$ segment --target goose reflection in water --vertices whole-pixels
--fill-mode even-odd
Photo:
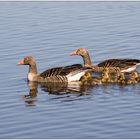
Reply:
[[[46,83],[30,82],[32,81],[28,82],[29,92],[29,94],[28,95],[24,95],[23,100],[24,98],[25,103],[29,106],[35,106],[37,101],[38,87],[40,87],[42,91],[46,92],[47,93],[49,94],[47,95],[66,95],[65,97],[63,96],[54,96],[56,97],[52,99],[68,98],[72,97],[73,96],[76,98],[72,100],[74,100],[78,97],[85,95],[87,95],[87,90],[91,89],[89,88],[91,87],[81,85],[80,82],[65,83],[67,82],[62,83],[50,82]]]
[[[35,102],[38,101],[36,99],[38,91],[38,82],[28,82],[29,92],[29,94],[23,96],[23,99],[28,106],[35,106]]]

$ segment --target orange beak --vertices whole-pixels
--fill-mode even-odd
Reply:
[[[77,55],[77,50],[73,51],[71,54],[70,52],[70,56]]]
[[[18,62],[17,65],[24,65],[24,60],[22,60]]]

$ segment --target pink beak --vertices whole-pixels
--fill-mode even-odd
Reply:
[[[24,60],[22,60],[18,62],[17,65],[24,65]]]

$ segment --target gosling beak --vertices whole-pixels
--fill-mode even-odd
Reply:
[[[22,60],[18,62],[17,65],[24,65],[24,60]]]
[[[70,53],[70,56],[77,55],[77,51],[72,51],[74,52]]]

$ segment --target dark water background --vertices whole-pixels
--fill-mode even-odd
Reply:
[[[109,58],[140,58],[140,2],[0,2],[0,138],[140,138],[140,84],[125,86],[116,85],[96,86],[84,89],[79,93],[72,91],[66,94],[65,90],[62,95],[57,95],[57,89],[55,95],[48,90],[39,86],[31,91],[29,89],[26,79],[28,68],[25,66],[17,68],[16,63],[25,56],[32,55],[36,58],[39,72],[52,67],[67,65],[78,63],[82,63],[81,57],[70,57],[68,53],[80,47],[86,48],[90,53],[93,63],[95,64]],[[32,98],[28,97],[29,91]]]

